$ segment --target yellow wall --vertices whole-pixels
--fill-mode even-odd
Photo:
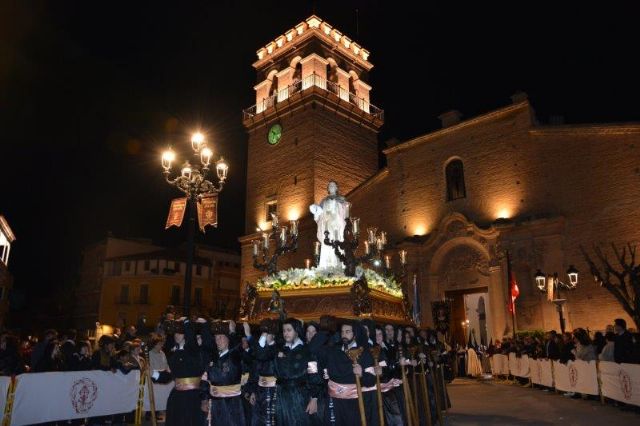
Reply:
[[[126,324],[136,325],[141,314],[145,314],[147,319],[147,326],[154,327],[157,323],[161,314],[171,302],[172,287],[176,285],[180,287],[180,305],[175,307],[180,309],[182,301],[184,276],[139,276],[131,275],[129,276],[119,276],[105,277],[100,298],[99,322],[103,324],[118,325],[119,318],[124,318]],[[214,301],[220,298],[227,299],[231,298],[238,299],[237,291],[230,292],[225,290],[216,290],[212,281],[203,278],[193,277],[191,297],[192,313],[200,312],[205,315],[214,305]],[[149,285],[148,295],[148,304],[139,304],[140,294],[140,287],[145,284]],[[121,303],[120,298],[122,285],[129,285],[128,303]],[[202,288],[202,307],[195,306],[195,288]]]

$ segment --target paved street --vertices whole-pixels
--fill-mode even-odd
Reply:
[[[640,424],[640,415],[611,406],[603,406],[597,401],[573,399],[554,393],[515,385],[457,379],[448,387],[453,406],[445,424],[470,426],[481,425],[559,425],[567,426],[576,425],[625,425]]]

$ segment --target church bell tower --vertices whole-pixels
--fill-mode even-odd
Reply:
[[[383,111],[370,103],[371,86],[367,83],[369,71],[374,67],[369,60],[370,52],[317,16],[312,16],[280,35],[257,51],[257,60],[253,64],[257,74],[257,82],[255,86],[256,104],[243,111],[243,123],[248,133],[248,155],[245,236],[241,238],[242,248],[242,282],[251,281],[261,274],[251,268],[252,258],[250,241],[257,229],[268,230],[271,226],[270,213],[277,213],[282,221],[301,219],[301,233],[310,219],[308,206],[320,200],[326,195],[327,183],[334,178],[339,184],[341,193],[346,194],[375,174],[378,168],[377,134],[383,123]],[[312,239],[307,242],[301,236],[300,251],[306,253],[312,248]]]

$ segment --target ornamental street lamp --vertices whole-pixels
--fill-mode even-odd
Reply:
[[[228,175],[228,165],[222,157],[215,163],[215,167],[218,180],[217,185],[207,179],[213,155],[213,150],[207,146],[204,135],[200,133],[194,133],[191,138],[191,146],[193,150],[194,164],[186,160],[179,173],[173,180],[170,176],[172,165],[176,158],[175,152],[169,148],[162,154],[162,165],[166,182],[175,187],[185,194],[187,199],[187,262],[184,283],[184,296],[183,300],[184,316],[189,316],[193,263],[195,247],[195,232],[197,208],[197,202],[204,197],[216,195],[221,192]]]
[[[565,333],[565,321],[563,311],[563,306],[566,302],[566,299],[561,297],[560,292],[562,290],[573,290],[577,288],[579,271],[571,264],[566,273],[569,280],[568,282],[560,281],[557,273],[547,276],[540,270],[537,271],[535,275],[535,280],[537,288],[542,292],[547,294],[548,300],[555,304],[559,317],[561,332]]]

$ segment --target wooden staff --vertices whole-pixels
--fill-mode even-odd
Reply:
[[[413,410],[411,402],[410,391],[408,387],[408,382],[404,366],[399,362],[403,357],[403,351],[401,345],[398,348],[399,359],[398,360],[401,370],[404,401],[405,410],[405,414],[408,426],[413,426],[416,424],[414,418]]]
[[[427,419],[427,425],[433,425],[429,396],[428,387],[426,380],[426,373],[424,365],[425,361],[426,363],[426,358],[420,362],[421,372],[420,376],[421,378],[421,385],[422,389],[423,403],[426,407]]]
[[[434,386],[435,397],[436,403],[436,407],[438,419],[440,425],[443,425],[442,408],[439,389],[438,391],[439,385],[437,379],[437,373],[433,370],[437,370],[437,368],[432,368],[430,372],[432,377],[432,381]]]
[[[446,389],[446,385],[444,377],[444,369],[442,365],[439,366],[440,372],[440,378],[442,385],[443,399],[445,400],[443,401],[445,412],[449,413],[448,412],[448,404],[449,406],[448,399],[448,395]]]
[[[415,367],[411,374],[412,383],[413,389],[413,401],[412,399],[414,417],[415,417],[416,424],[419,424],[418,409],[419,405],[418,398],[418,393]],[[408,346],[408,351],[411,359],[415,361],[415,357],[417,350],[417,346]]]
[[[151,413],[151,420],[153,426],[157,426],[155,402],[154,390],[149,359],[148,346],[145,345],[144,347],[145,373],[148,386],[149,398],[149,402]]]
[[[380,378],[376,372],[376,387],[378,406],[378,411],[380,420],[379,421],[380,426],[385,426],[384,415],[384,411]],[[374,366],[377,370],[379,366],[379,358],[381,349],[378,345],[370,347],[370,351],[374,360]]]
[[[365,411],[360,378],[358,375],[355,375],[357,393],[358,397],[358,402],[361,421],[361,426],[367,426],[366,416]],[[358,359],[364,350],[361,346],[357,348],[348,349],[347,353],[354,366],[358,363]]]

